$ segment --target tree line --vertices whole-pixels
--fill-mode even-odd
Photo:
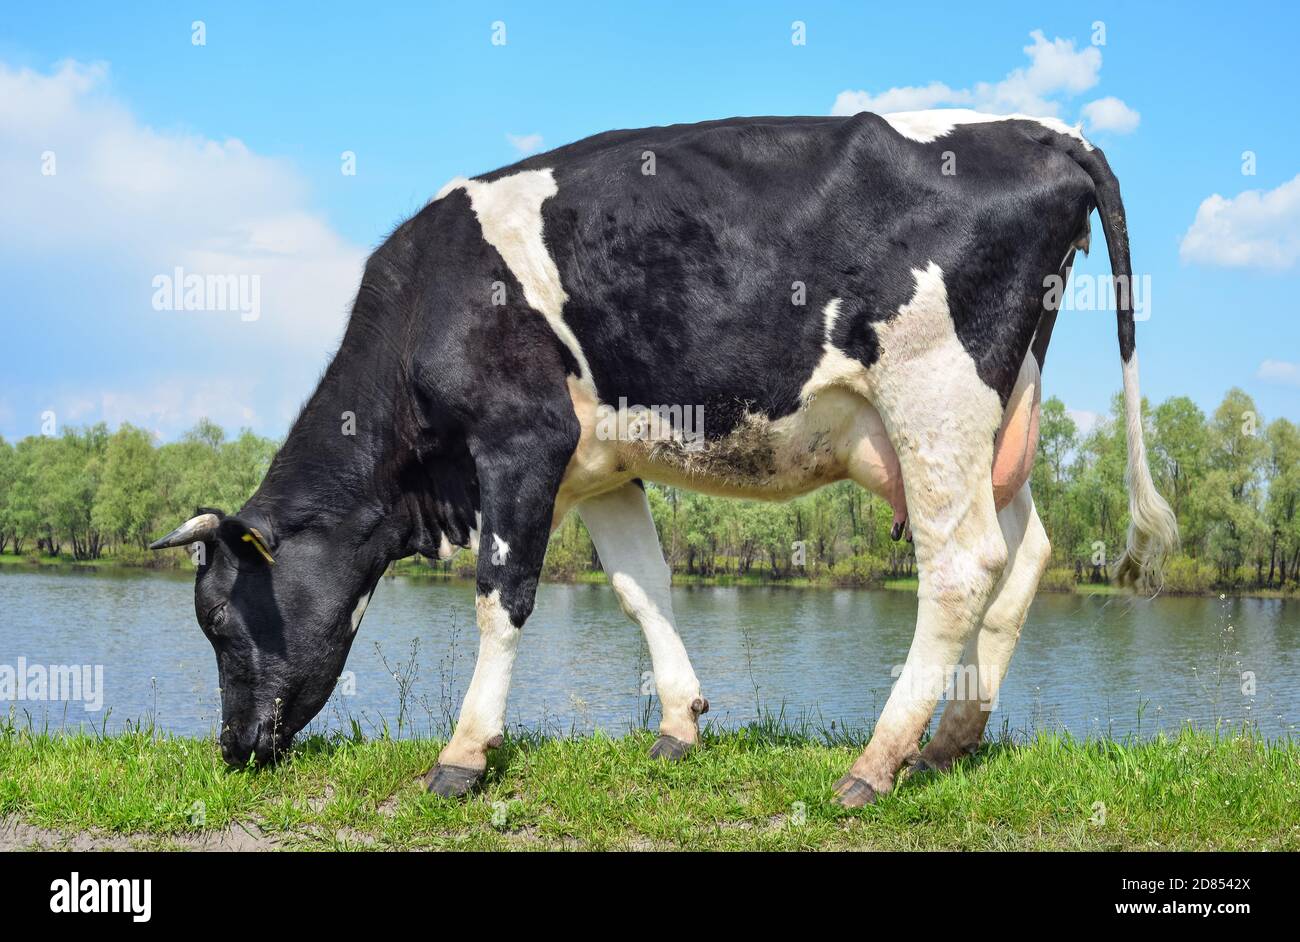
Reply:
[[[0,550],[34,558],[68,556],[77,561],[97,560],[107,553],[124,562],[145,561],[148,543],[194,513],[196,506],[239,507],[258,486],[279,443],[246,430],[229,440],[222,428],[204,419],[175,442],[157,445],[146,430],[124,423],[112,434],[104,423],[81,427],[66,427],[60,436],[34,435],[11,445],[0,437]]]
[[[275,453],[277,442],[245,430],[234,438],[206,419],[175,442],[158,445],[146,431],[125,423],[111,434],[105,424],[68,428],[59,436],[31,436],[11,445],[0,437],[0,551],[30,558],[93,560],[106,556],[127,564],[177,564],[178,553],[159,560],[146,551],[147,544],[204,505],[236,510],[258,485]],[[1266,424],[1248,394],[1234,388],[1208,417],[1187,397],[1174,397],[1144,412],[1153,477],[1178,516],[1183,547],[1168,568],[1166,586],[1171,591],[1254,588],[1298,590],[1300,581],[1300,428],[1282,417]],[[669,564],[679,574],[767,581],[800,578],[850,585],[870,585],[914,574],[912,546],[889,539],[893,513],[888,503],[845,481],[784,504],[722,499],[653,484],[646,490]],[[1082,432],[1058,398],[1042,403],[1039,452],[1031,477],[1035,500],[1054,549],[1047,585],[1062,588],[1077,582],[1106,582],[1123,548],[1127,526],[1126,456],[1122,396],[1114,397],[1109,415]],[[572,514],[553,536],[545,574],[552,579],[575,579],[599,569],[599,560],[578,517]],[[464,575],[473,571],[473,556],[466,553],[433,568]]]

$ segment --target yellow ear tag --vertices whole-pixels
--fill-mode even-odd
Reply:
[[[265,546],[259,533],[254,529],[250,529],[250,532],[246,533],[241,537],[243,541],[251,543],[269,564],[274,564],[274,560]]]

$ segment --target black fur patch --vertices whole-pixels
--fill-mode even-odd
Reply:
[[[602,134],[485,176],[488,181],[522,170],[551,168],[559,191],[543,205],[546,241],[569,297],[563,316],[581,343],[603,401],[704,406],[709,438],[727,434],[747,410],[778,418],[798,408],[798,392],[822,355],[825,304],[842,298],[834,341],[868,366],[879,356],[874,323],[892,317],[914,294],[913,271],[934,261],[943,268],[955,329],[986,383],[1007,399],[1042,312],[1044,288],[1093,205],[1093,181],[1070,153],[1078,142],[1027,120],[961,126],[928,145],[906,139],[875,114],[851,118],[751,118]],[[955,155],[955,176],[942,173],[948,151]],[[804,304],[792,303],[795,281],[804,284]],[[655,174],[642,173],[647,152],[654,154]]]

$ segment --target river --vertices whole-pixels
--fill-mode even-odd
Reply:
[[[1180,726],[1253,723],[1269,738],[1294,735],[1300,722],[1300,601],[1274,599],[1041,595],[1035,601],[989,730],[1019,733],[1061,728],[1078,735],[1146,735]],[[211,734],[220,722],[215,659],[193,616],[192,576],[146,572],[5,571],[0,573],[0,666],[88,665],[103,668],[99,710],[83,690],[82,702],[0,700],[0,713],[13,710],[49,727],[84,725],[119,730],[127,721],[152,720],[161,728],[181,734]],[[713,709],[706,720],[729,728],[753,720],[760,711],[781,712],[788,720],[860,728],[873,722],[911,641],[917,602],[910,592],[825,589],[677,587],[673,595],[680,631]],[[456,708],[470,676],[476,645],[472,584],[403,578],[382,580],[348,660],[344,680],[311,729],[350,729],[354,719],[370,736],[383,729],[421,735],[436,733]],[[604,730],[616,736],[639,724],[654,704],[643,692],[650,665],[639,630],[623,616],[607,586],[544,585],[523,635],[507,713],[509,725],[556,732]]]

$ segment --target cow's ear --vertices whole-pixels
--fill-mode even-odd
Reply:
[[[274,564],[273,550],[274,546],[273,532],[267,523],[260,520],[255,522],[236,516],[224,517],[220,524],[220,535],[236,552],[246,556],[251,554],[255,555],[269,565]]]
[[[153,550],[190,545],[196,542],[208,542],[216,538],[220,526],[225,516],[220,510],[209,508],[197,508],[194,516],[160,539],[151,543],[149,548]]]

